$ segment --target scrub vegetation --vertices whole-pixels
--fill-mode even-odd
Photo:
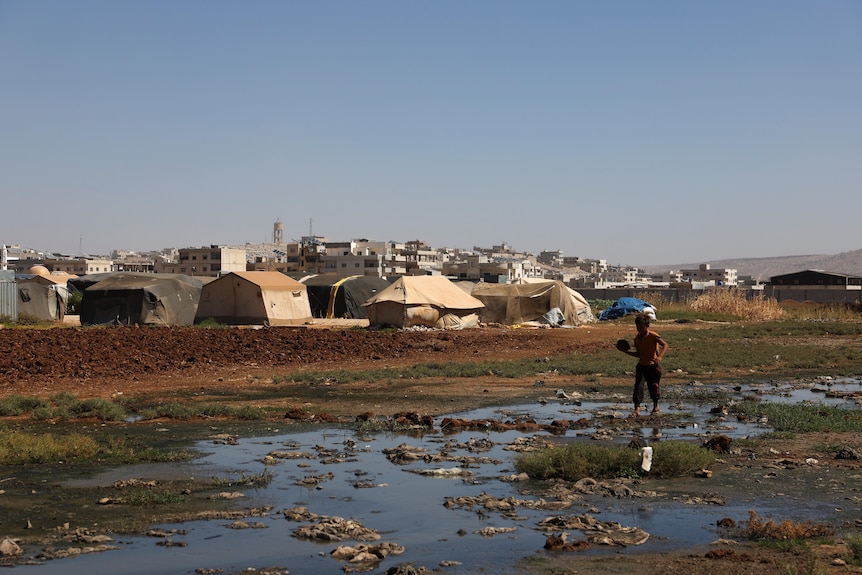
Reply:
[[[765,418],[776,434],[786,434],[821,432],[862,432],[862,412],[818,404],[766,403],[751,401],[746,401],[731,406],[732,413],[743,419],[758,419]]]
[[[515,460],[516,471],[525,473],[534,479],[562,479],[568,481],[577,481],[584,478],[602,479],[621,478],[637,478],[643,476],[666,478],[691,475],[695,471],[706,468],[715,462],[715,453],[702,447],[683,441],[661,441],[653,444],[653,464],[648,474],[641,469],[642,458],[639,450],[623,445],[599,445],[592,443],[574,443],[562,446],[555,446],[536,452],[521,454]]]
[[[194,458],[192,450],[155,447],[117,435],[99,436],[71,431],[64,432],[26,432],[15,430],[0,430],[0,465],[51,464],[61,463],[67,466],[74,463],[100,462],[105,463],[127,463],[185,461]]]

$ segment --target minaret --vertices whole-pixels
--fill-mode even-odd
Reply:
[[[283,243],[283,223],[278,218],[274,224],[273,231],[273,243],[278,244]]]

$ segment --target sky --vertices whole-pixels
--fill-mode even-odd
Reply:
[[[706,262],[717,259],[839,253],[862,248],[862,3],[857,0],[668,1],[352,0],[146,0],[0,0],[0,243],[72,255],[270,242],[275,221],[282,221],[287,242],[311,234],[332,240],[425,241],[431,246],[467,249],[504,244],[535,254],[547,249],[624,266]]]

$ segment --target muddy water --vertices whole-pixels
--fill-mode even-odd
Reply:
[[[246,491],[242,506],[273,506],[267,517],[247,519],[252,528],[233,529],[229,520],[201,521],[157,526],[165,530],[182,530],[169,539],[184,546],[162,547],[160,538],[128,537],[113,542],[121,549],[15,568],[36,575],[76,572],[92,574],[165,574],[192,573],[200,569],[234,573],[250,568],[280,567],[292,573],[343,573],[346,564],[329,556],[340,542],[316,543],[294,537],[295,530],[314,521],[288,521],[281,510],[302,506],[320,516],[337,516],[352,519],[380,534],[380,540],[404,547],[403,554],[389,556],[370,571],[380,573],[403,562],[432,569],[448,561],[443,571],[455,573],[498,572],[522,558],[541,553],[547,534],[537,529],[537,521],[549,516],[590,514],[599,520],[644,529],[651,537],[640,547],[596,547],[583,553],[660,552],[709,544],[720,536],[714,524],[720,518],[746,519],[748,509],[757,508],[760,515],[786,517],[790,507],[795,519],[818,518],[833,522],[838,512],[831,503],[787,499],[776,494],[731,498],[726,505],[685,504],[676,496],[617,498],[590,495],[559,512],[518,507],[515,517],[443,505],[449,497],[487,495],[533,499],[537,496],[521,493],[529,484],[501,480],[513,474],[514,452],[504,448],[525,434],[516,431],[502,433],[470,432],[447,435],[436,432],[416,437],[388,434],[359,436],[351,429],[319,428],[309,431],[264,437],[238,437],[235,446],[203,442],[197,447],[209,454],[183,469],[188,475],[234,477],[271,472],[274,480],[264,488]],[[584,417],[602,423],[595,428],[571,430],[560,441],[588,440],[600,427],[606,430],[630,409],[626,401],[594,401],[584,398],[477,411],[453,415],[467,419],[536,419],[539,423]],[[761,434],[769,428],[716,421],[706,406],[679,399],[669,403],[665,412],[683,414],[662,428],[652,427],[646,418],[643,427],[613,429],[613,441],[627,442],[636,437],[647,439],[700,439],[713,432],[737,437]],[[854,407],[848,399],[826,399],[823,386],[773,385],[735,390],[740,394],[757,394],[765,401],[815,401]],[[452,461],[392,463],[383,451],[404,444],[426,453],[485,458],[483,463],[465,466]],[[152,467],[127,467],[88,481],[107,485],[119,476],[146,478]],[[415,471],[455,468],[470,472],[468,476],[451,478],[423,476]],[[859,389],[859,381],[828,382],[831,389]],[[486,527],[515,528],[511,531],[487,537],[477,532]],[[293,453],[272,466],[264,463],[267,454]],[[650,490],[663,487],[648,479],[638,489]],[[341,543],[355,546],[357,541],[347,540]],[[576,531],[569,538],[583,538]]]

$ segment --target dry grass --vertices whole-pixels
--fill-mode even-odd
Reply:
[[[701,313],[718,313],[731,314],[747,320],[767,321],[780,319],[785,316],[785,312],[775,299],[761,296],[748,299],[742,291],[734,289],[727,290],[713,290],[707,291],[690,303],[691,310]]]
[[[790,540],[807,539],[827,536],[833,533],[828,526],[816,524],[810,521],[798,522],[786,520],[778,524],[772,520],[761,521],[754,510],[749,510],[749,518],[745,532],[747,537],[754,540],[770,539],[777,540]]]

